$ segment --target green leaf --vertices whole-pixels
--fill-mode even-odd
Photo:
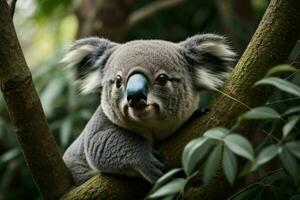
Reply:
[[[221,158],[222,144],[218,144],[213,150],[209,156],[205,165],[203,175],[203,180],[204,184],[208,184],[216,174],[217,170],[218,170]]]
[[[300,87],[290,82],[283,79],[272,77],[268,78],[265,78],[255,83],[255,86],[265,84],[274,86],[279,89],[283,91],[299,97],[300,97]]]
[[[213,140],[209,140],[209,139],[204,137],[200,137],[200,138],[193,140],[187,144],[183,152],[182,157],[182,162],[185,173],[189,176],[190,175],[194,172],[197,166],[203,158],[207,153],[211,147],[213,143]]]
[[[261,178],[262,183],[272,184],[276,184],[277,181],[277,184],[280,180],[281,181],[286,178],[286,173],[283,168],[281,168],[268,172],[264,175],[263,174],[262,180]]]
[[[287,144],[286,142],[285,147],[287,147],[288,150],[299,159],[300,159],[300,141],[293,141],[288,143]]]
[[[235,155],[225,146],[224,145],[223,158],[223,167],[224,173],[227,179],[230,183],[232,186],[233,184],[236,176],[237,170],[237,161]]]
[[[87,121],[91,118],[92,114],[89,110],[81,110],[80,112],[79,110],[79,115],[82,119],[87,120]]]
[[[249,161],[244,165],[244,166],[242,170],[241,171],[238,176],[241,177],[248,175],[248,174],[256,169],[255,162]]]
[[[268,71],[265,77],[267,77],[276,73],[285,72],[293,72],[298,71],[297,69],[289,65],[283,64],[284,65],[279,65],[272,68]]]
[[[279,147],[276,145],[273,144],[268,146],[263,149],[262,150],[259,154],[257,158],[256,163],[258,166],[261,165],[262,165],[274,158],[278,153],[278,151]]]
[[[258,107],[251,109],[251,110],[244,113],[245,114],[240,115],[238,119],[239,121],[253,119],[276,119],[280,118],[280,114],[275,110],[271,108],[267,107]]]
[[[224,138],[224,141],[227,147],[233,152],[238,155],[250,160],[254,160],[253,152],[253,148],[252,146],[247,139],[240,135],[236,134],[230,134]]]
[[[297,195],[292,196],[289,200],[299,200],[300,199],[300,195],[299,194]]]
[[[4,153],[1,155],[0,156],[0,164],[10,161],[16,157],[20,154],[20,152],[18,148],[14,148],[14,149],[9,150]]]
[[[294,116],[290,118],[290,119],[283,127],[283,138],[286,138],[291,131],[295,126],[296,125],[300,118],[299,114],[298,116]]]
[[[184,186],[185,186],[186,180],[183,178],[177,178],[158,189],[147,198],[152,199],[168,196],[171,195],[178,193],[183,190]]]
[[[254,197],[257,197],[264,188],[261,184],[253,184],[248,186],[241,191],[229,198],[228,200],[252,200],[257,199]]]
[[[52,115],[54,108],[55,99],[58,97],[62,90],[64,86],[63,81],[61,78],[54,78],[47,86],[45,90],[44,89],[41,95],[41,101],[46,115],[48,116]]]
[[[183,170],[180,168],[176,168],[171,170],[165,174],[160,178],[159,179],[155,184],[153,188],[150,192],[150,193],[154,193],[153,192],[167,183],[172,179],[180,172]]]
[[[287,116],[296,114],[300,113],[300,106],[294,106],[296,107],[292,107],[283,113],[282,116]]]
[[[3,99],[3,95],[1,93],[0,95],[0,110],[3,110],[5,107],[5,103]]]
[[[277,191],[278,189],[278,188],[273,186],[274,183],[280,181],[281,181],[286,178],[286,173],[283,172],[283,169],[278,169],[267,173],[255,183],[247,186],[240,191],[229,198],[226,200],[253,200],[264,199],[267,197],[262,198],[263,190],[265,189],[276,188]]]
[[[18,161],[16,162],[12,162],[8,163],[8,167],[3,172],[4,176],[1,177],[0,186],[0,196],[3,197],[2,195],[6,193],[7,193],[7,189],[11,184],[16,176],[15,175],[19,173],[20,173],[20,163],[22,163]]]
[[[64,147],[66,147],[68,144],[71,137],[73,121],[72,118],[72,116],[69,116],[63,120],[62,123],[61,127],[60,132],[61,145]]]
[[[285,147],[282,147],[280,151],[279,152],[279,156],[282,164],[284,168],[291,177],[293,178],[295,182],[297,181],[298,167],[297,161],[295,159],[289,152]]]
[[[179,194],[174,194],[172,195],[166,196],[161,199],[163,200],[174,200],[177,196]]]
[[[228,129],[221,127],[218,127],[214,128],[207,130],[204,134],[205,137],[213,139],[222,140],[222,138],[224,138],[227,134],[228,136],[229,131]]]

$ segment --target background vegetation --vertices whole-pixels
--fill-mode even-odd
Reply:
[[[14,21],[24,54],[32,71],[35,85],[38,91],[52,132],[62,152],[81,131],[99,102],[99,97],[95,95],[80,96],[76,86],[72,84],[70,71],[64,69],[59,63],[64,46],[76,38],[86,35],[80,32],[84,27],[79,10],[84,8],[87,1],[76,1],[66,0],[62,1],[38,0],[19,0],[15,12]],[[123,42],[135,39],[163,39],[177,42],[198,32],[213,32],[227,35],[237,52],[243,52],[265,9],[268,4],[267,0],[238,1],[228,0],[203,1],[189,0],[176,7],[170,8],[160,12],[138,23],[126,30],[122,36],[117,36],[107,34],[104,36]],[[27,168],[15,139],[15,135],[4,102],[1,97],[0,105],[0,199],[39,199],[40,197]],[[285,123],[279,120],[271,121],[263,120],[257,131],[254,138],[251,138],[256,154],[264,147],[273,144],[276,137],[281,134],[281,128]],[[270,98],[268,105],[282,113],[300,103],[299,98],[278,90]],[[246,183],[250,183],[277,168],[278,164],[272,163],[258,172],[247,177]],[[299,67],[299,59],[300,45],[297,45],[290,56],[289,63]],[[299,73],[291,73],[285,72],[282,76],[295,84],[300,84]],[[141,8],[154,1],[142,0],[136,2],[129,8],[130,12]],[[298,188],[287,186],[283,193],[290,197],[298,192]],[[204,94],[203,106],[208,105],[210,94]],[[291,134],[289,141],[295,140],[299,136]],[[275,189],[281,187],[282,180],[279,185],[274,186]],[[257,195],[258,188],[252,193]],[[294,163],[299,163],[296,159]]]

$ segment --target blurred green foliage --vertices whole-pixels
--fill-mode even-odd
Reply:
[[[56,54],[58,55],[47,61],[47,63],[33,70],[33,76],[34,82],[39,94],[50,128],[60,148],[62,153],[81,131],[88,120],[91,116],[94,109],[99,101],[99,97],[96,95],[79,95],[76,85],[71,83],[70,71],[57,64],[59,60],[60,54]],[[0,199],[20,199],[20,197],[27,199],[33,199],[38,197],[39,195],[33,183],[30,173],[25,165],[24,161],[19,148],[16,142],[13,128],[8,117],[8,114],[5,108],[4,102],[1,98],[0,104],[1,106],[0,127],[0,148],[2,155],[0,155],[0,175],[1,179],[0,188]]]
[[[34,82],[40,97],[51,130],[62,152],[82,130],[100,101],[98,94],[88,95],[79,95],[78,88],[74,84],[70,70],[64,68],[59,63],[65,45],[75,39],[78,22],[73,10],[75,4],[79,4],[80,0],[73,1],[69,0],[54,1],[48,0],[31,0],[23,1],[19,0],[17,4],[14,21],[18,36],[26,59],[32,71]],[[196,33],[209,32],[226,34],[220,13],[216,6],[215,1],[205,0],[201,1],[195,0],[190,1],[175,8],[164,11],[138,24],[128,31],[125,36],[125,41],[136,39],[163,39],[171,41],[180,41]],[[9,199],[40,199],[39,193],[35,187],[30,173],[21,154],[9,116],[2,96],[0,102],[0,200]],[[252,0],[253,10],[253,29],[247,29],[247,24],[231,9],[226,11],[232,18],[228,27],[233,34],[229,36],[237,50],[241,52],[247,43],[255,27],[258,23],[268,3],[268,0]],[[297,101],[289,101],[282,103],[273,103],[290,97],[286,94],[275,93],[270,100],[271,105],[282,112],[289,108],[291,104],[300,103]],[[140,8],[153,0],[142,0],[136,2],[133,10]],[[212,93],[204,93],[202,100],[203,106],[207,105]],[[291,56],[292,62],[299,55],[300,45]]]

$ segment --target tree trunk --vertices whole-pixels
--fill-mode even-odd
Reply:
[[[165,157],[165,162],[168,168],[178,167],[180,163],[182,151],[187,142],[203,133],[206,129],[216,126],[221,126],[230,127],[238,116],[249,107],[257,106],[265,102],[269,94],[264,88],[251,88],[255,82],[263,77],[266,72],[273,66],[284,62],[295,44],[300,33],[300,0],[272,0],[262,20],[251,41],[243,55],[239,61],[230,79],[225,86],[223,92],[239,101],[234,101],[230,98],[221,94],[217,96],[212,105],[212,110],[208,115],[189,124],[168,140],[159,146]],[[143,185],[133,184],[128,186],[125,191],[116,190],[119,186],[129,184],[126,180],[111,178],[101,175],[99,175],[64,196],[67,199],[81,199],[87,197],[90,199],[103,199],[103,195],[109,199],[123,199],[127,195],[134,199],[134,194],[143,192]],[[190,182],[185,189],[184,198],[189,199],[225,199],[229,194],[228,185],[222,177],[224,176],[220,173],[208,186],[197,185],[197,181]],[[97,185],[101,185],[98,189],[94,190]]]
[[[127,31],[134,26],[144,20],[164,10],[170,9],[174,7],[178,6],[188,1],[189,0],[168,0],[160,1],[158,0],[150,3],[139,9],[130,12],[136,0],[101,0],[97,1],[89,0],[82,0],[81,3],[75,10],[79,23],[77,38],[92,36],[97,36],[102,37],[118,42],[122,41]]]
[[[51,134],[37,94],[32,82],[31,74],[28,68],[18,41],[13,25],[9,8],[5,0],[0,0],[0,78],[1,90],[8,107],[11,118],[16,128],[17,139],[20,144],[27,163],[33,175],[36,184],[42,195],[45,199],[56,199],[68,190],[71,186],[71,179],[61,158],[59,151]]]
[[[90,36],[97,36],[107,38],[116,41],[121,41],[126,31],[126,22],[129,15],[131,6],[134,4],[135,0],[125,0],[127,1],[119,0],[102,0],[98,1],[88,0],[83,0],[80,5],[76,9],[76,14],[78,18],[79,24],[77,35],[77,38],[80,38]]]

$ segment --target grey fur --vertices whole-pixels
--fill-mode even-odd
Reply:
[[[77,77],[83,80],[83,90],[90,92],[101,87],[101,104],[82,133],[66,151],[64,159],[71,172],[76,183],[80,184],[95,173],[100,172],[134,176],[141,175],[153,184],[162,174],[163,165],[154,155],[150,144],[154,144],[166,138],[172,134],[188,120],[198,108],[199,100],[199,93],[203,89],[214,90],[221,87],[230,71],[235,54],[226,43],[225,38],[212,34],[195,35],[180,43],[174,43],[158,40],[139,40],[122,44],[118,44],[102,39],[95,38],[80,40],[73,45],[66,57],[66,63],[78,69],[80,74],[85,74]],[[131,74],[137,72],[143,73],[149,81],[149,91],[147,95],[147,113],[139,117],[128,105],[125,90],[128,78]],[[168,74],[169,80],[165,86],[159,85],[156,79],[162,73]],[[121,87],[116,86],[116,75],[123,77]],[[72,59],[73,54],[79,56]]]
[[[66,151],[63,158],[73,177],[75,184],[79,185],[100,171],[104,173],[123,174],[130,176],[137,176],[140,172],[149,182],[153,183],[163,174],[162,172],[164,168],[160,161],[156,158],[152,148],[146,140],[142,137],[119,127],[114,124],[106,117],[101,108],[100,105],[81,134]]]
[[[89,37],[91,38],[86,38],[75,41],[72,45],[67,48],[68,52],[65,56],[62,61],[75,69],[75,76],[82,86],[82,90],[87,93],[93,91],[97,90],[101,87],[100,82],[97,84],[93,84],[92,88],[85,89],[88,80],[88,75],[89,75],[95,72],[100,74],[98,76],[102,75],[105,64],[113,48],[117,46],[118,44],[110,41],[106,39],[94,37]]]

